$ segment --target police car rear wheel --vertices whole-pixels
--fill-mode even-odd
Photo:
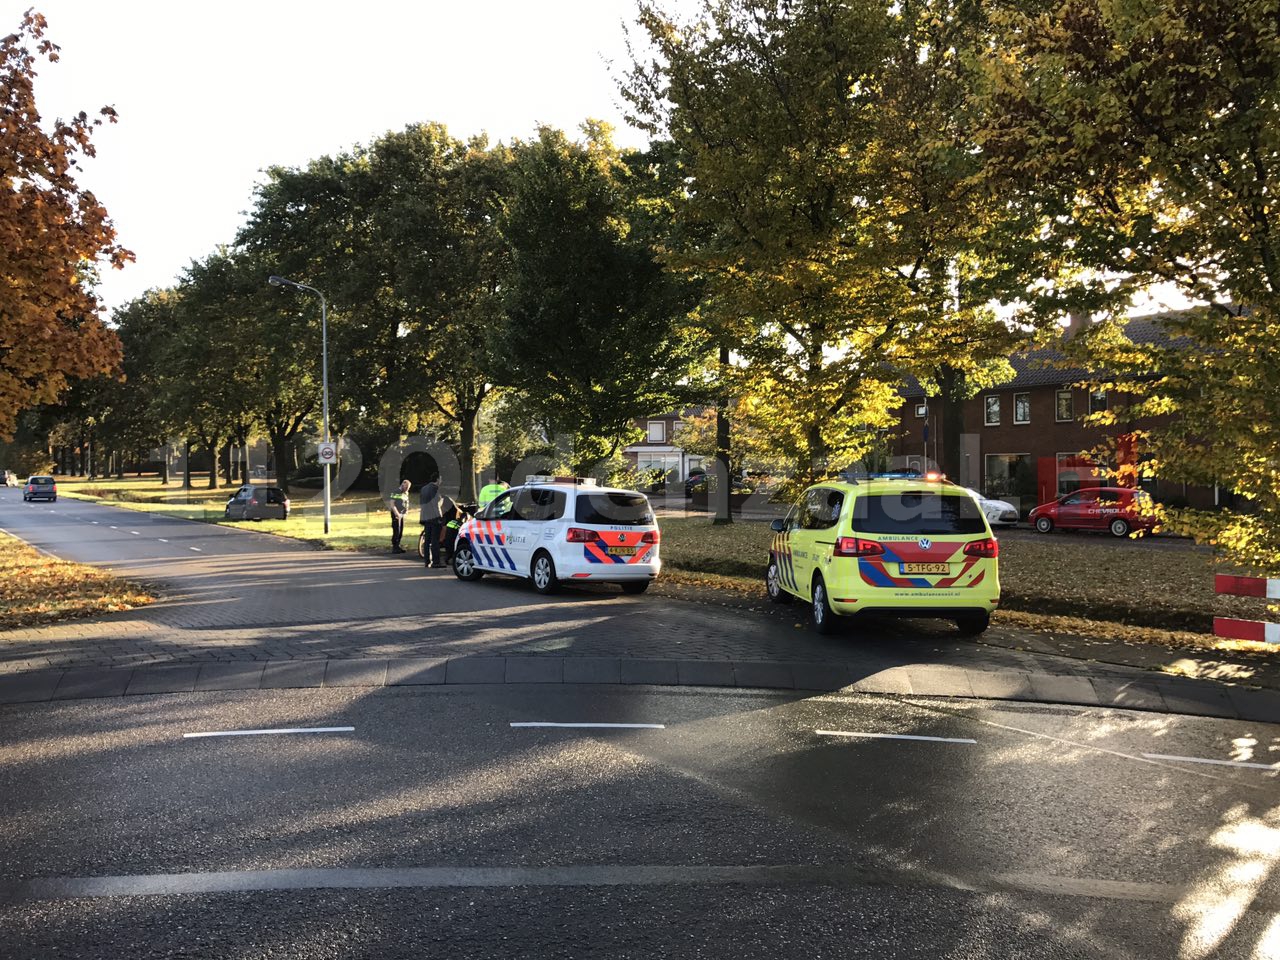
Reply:
[[[531,571],[531,577],[536,590],[542,594],[550,594],[555,593],[559,585],[556,575],[554,563],[549,554],[540,551],[534,558]]]
[[[630,581],[622,582],[620,585],[624,593],[636,595],[646,593],[651,581],[645,580],[643,581]]]
[[[1052,532],[1054,524],[1051,518],[1047,517],[1041,517],[1036,520],[1035,527],[1038,532],[1045,534]]]
[[[455,553],[453,561],[454,572],[458,579],[469,582],[478,580],[483,576],[483,572],[476,568],[475,560],[469,545],[465,542],[459,544]]]
[[[819,575],[814,581],[811,607],[813,622],[816,631],[822,634],[830,634],[835,632],[837,626],[836,621],[836,615],[830,606],[824,581]]]
[[[1118,518],[1112,521],[1109,526],[1109,530],[1114,537],[1121,538],[1129,537],[1130,527],[1126,520]]]
[[[792,596],[782,588],[780,580],[780,571],[776,560],[770,560],[766,570],[765,580],[766,590],[769,599],[775,603],[784,604],[791,602]]]

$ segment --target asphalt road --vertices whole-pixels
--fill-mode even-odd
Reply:
[[[1231,722],[1019,705],[961,707],[883,698],[509,686],[498,688],[189,695],[0,708],[0,954],[15,957],[868,957],[1037,957],[1264,958],[1280,951],[1280,771],[1154,759],[1143,754],[1270,763],[1280,751],[1271,730]],[[254,729],[347,728],[341,732],[189,737]],[[546,722],[650,724],[644,729],[511,726]]]
[[[860,672],[910,663],[932,663],[1070,674],[1086,665],[1076,661],[961,642],[949,621],[924,621],[860,626],[830,638],[797,627],[807,616],[801,605],[759,612],[651,595],[630,598],[611,585],[571,586],[555,597],[539,597],[527,583],[492,576],[473,584],[459,583],[450,570],[426,570],[420,562],[399,556],[322,551],[286,539],[252,532],[252,523],[235,529],[63,498],[53,504],[21,502],[18,490],[0,490],[0,527],[66,559],[109,565],[115,571],[160,584],[163,601],[151,607],[95,621],[0,633],[0,670],[48,666],[139,665],[185,658],[198,660],[460,656],[541,654],[718,661],[858,662]]]

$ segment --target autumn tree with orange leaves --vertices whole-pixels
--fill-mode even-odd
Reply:
[[[35,101],[33,84],[37,60],[58,61],[58,47],[44,37],[47,23],[42,15],[28,10],[18,31],[0,40],[0,438],[12,438],[20,410],[56,400],[71,380],[116,372],[120,363],[120,341],[102,320],[91,280],[101,260],[117,268],[134,257],[115,242],[115,230],[104,207],[75,181],[80,156],[94,156],[91,134],[104,120],[115,121],[115,111],[106,106],[95,119],[84,113],[44,126]]]

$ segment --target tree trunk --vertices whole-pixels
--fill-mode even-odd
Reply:
[[[170,461],[170,451],[169,446],[166,442],[162,449],[160,481],[162,486],[167,486],[170,481],[169,473]]]
[[[964,396],[966,392],[967,380],[965,373],[951,366],[943,366],[938,373],[942,404],[939,445],[941,471],[948,477],[959,482],[962,474],[962,442],[964,427]]]
[[[117,450],[115,455],[117,459],[116,470],[117,479],[124,480],[125,476],[125,453],[121,450]]]
[[[211,437],[206,445],[209,457],[208,489],[216,489],[218,486],[219,452],[219,438],[215,437]]]
[[[462,410],[459,421],[460,427],[459,462],[461,475],[459,496],[462,503],[473,503],[477,501],[476,475],[475,463],[476,457],[476,422],[479,410]]]
[[[188,490],[192,489],[191,476],[190,451],[191,444],[189,440],[184,440],[183,449],[183,489]]]
[[[728,413],[729,398],[726,392],[720,392],[716,402],[716,482],[711,496],[714,506],[713,525],[729,524],[733,522],[730,499],[732,491],[730,453],[731,437],[731,428]],[[723,380],[729,364],[729,350],[727,345],[721,345],[719,355],[720,372]]]
[[[289,438],[283,430],[269,429],[269,436],[272,449],[272,456],[274,463],[276,484],[286,496],[289,492],[288,476]]]
[[[232,442],[229,440],[224,444],[222,452],[223,474],[225,483],[229,486],[233,483],[232,470]]]

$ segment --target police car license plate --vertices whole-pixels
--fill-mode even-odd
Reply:
[[[609,554],[619,556],[634,556],[636,553],[637,547],[616,547],[612,546],[608,548]]]
[[[900,565],[902,574],[945,574],[949,573],[949,563],[904,563]]]

